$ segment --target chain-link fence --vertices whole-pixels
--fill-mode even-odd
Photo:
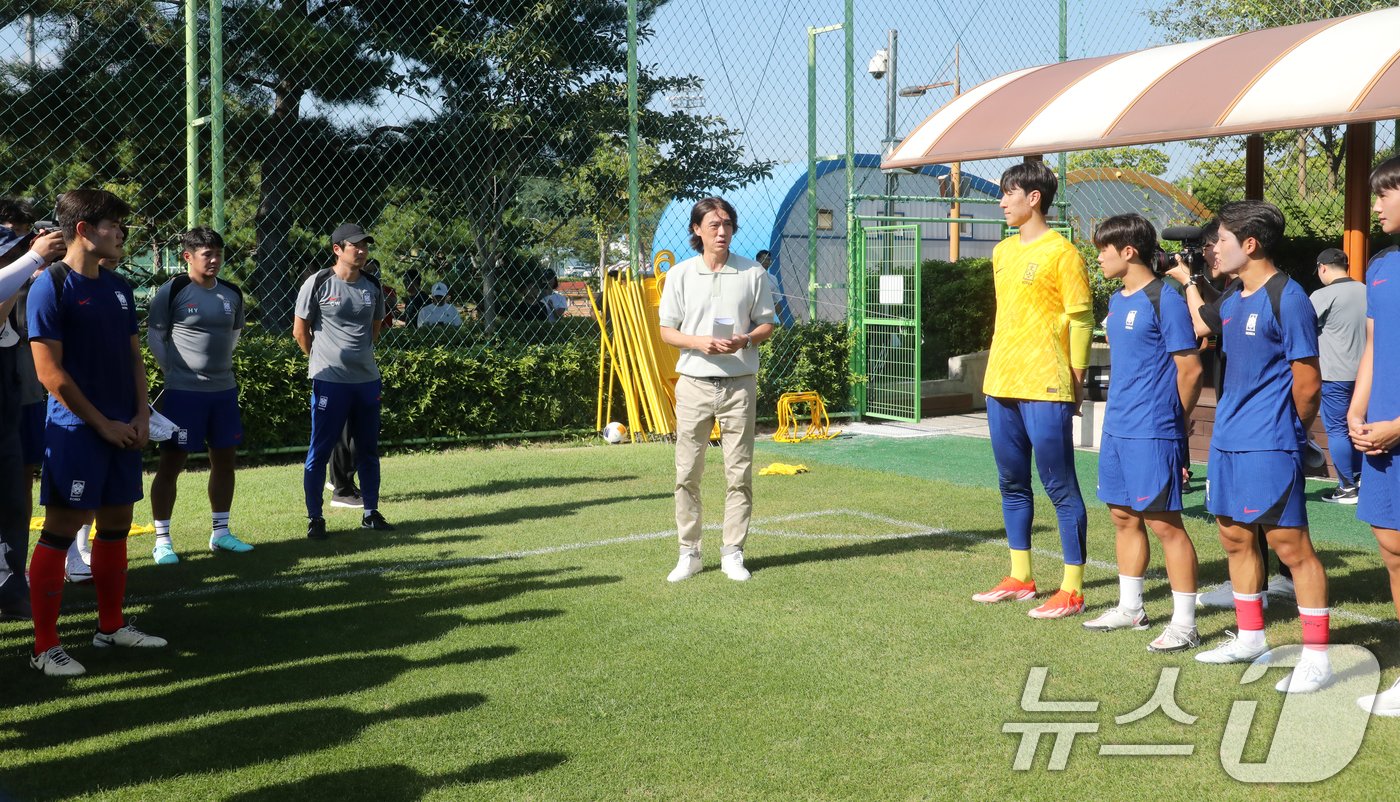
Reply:
[[[606,269],[649,269],[688,256],[685,217],[692,200],[716,190],[735,200],[742,220],[735,250],[752,257],[765,250],[781,295],[782,334],[765,347],[762,403],[771,406],[782,389],[817,389],[837,408],[849,406],[847,199],[854,195],[920,197],[923,201],[860,200],[850,212],[873,219],[958,217],[958,224],[923,223],[925,259],[948,259],[954,228],[961,258],[987,256],[1003,230],[995,203],[934,201],[951,195],[993,201],[1005,161],[992,160],[892,177],[878,170],[879,153],[959,91],[1016,68],[1369,10],[1389,3],[1361,0],[1271,4],[1228,0],[948,0],[773,0],[763,3],[636,0],[638,76],[629,84],[627,0],[299,0],[235,0],[195,5],[149,0],[19,0],[0,13],[0,194],[29,197],[45,215],[66,188],[101,185],[128,200],[136,211],[125,269],[148,294],[180,265],[177,239],[191,221],[219,226],[228,242],[226,274],[246,291],[256,346],[240,361],[245,391],[297,410],[253,439],[256,447],[294,446],[304,389],[289,332],[296,289],[308,271],[332,263],[328,233],[341,221],[359,222],[373,233],[381,280],[396,292],[395,322],[382,341],[389,440],[592,428],[599,331],[586,292]],[[1079,236],[1110,214],[1146,210],[1160,225],[1198,220],[1245,190],[1241,138],[1068,154],[1050,161],[1064,171],[1066,210]],[[1341,129],[1269,134],[1265,196],[1289,213],[1290,234],[1318,241],[1341,237]],[[1394,152],[1394,125],[1379,124],[1377,154]],[[629,138],[628,88],[636,88],[637,136]],[[420,327],[430,317],[462,321]]]

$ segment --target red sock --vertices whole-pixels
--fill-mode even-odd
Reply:
[[[1299,608],[1302,627],[1302,639],[1305,647],[1324,651],[1330,640],[1330,608]]]
[[[61,603],[67,547],[58,544],[62,539],[45,531],[34,547],[29,568],[30,597],[35,635],[34,654],[40,654],[59,645],[57,625]]]
[[[1264,627],[1263,607],[1262,594],[1239,594],[1237,593],[1234,598],[1237,617],[1237,625],[1241,631],[1262,631]],[[1251,598],[1240,598],[1245,595]]]
[[[127,568],[127,532],[99,531],[92,542],[91,565],[98,603],[98,630],[109,635],[124,626],[122,607],[125,592]]]

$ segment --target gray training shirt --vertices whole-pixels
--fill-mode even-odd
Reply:
[[[160,332],[166,344],[163,370],[166,387],[177,390],[212,392],[235,388],[232,359],[236,335],[245,325],[243,302],[239,293],[216,279],[213,289],[206,289],[191,281],[179,291],[172,306],[170,296],[172,281],[162,285],[153,297],[148,310],[148,328]]]
[[[311,329],[313,335],[308,373],[310,379],[350,384],[369,382],[381,378],[373,352],[373,324],[385,316],[383,293],[363,273],[354,283],[347,283],[332,272],[319,289],[314,303],[320,308]],[[312,320],[312,290],[317,274],[313,274],[303,284],[298,294],[295,311],[296,316],[305,320]]]
[[[1356,380],[1360,360],[1364,350],[1367,313],[1367,294],[1365,284],[1349,278],[1341,278],[1313,292],[1311,298],[1317,317],[1321,377],[1323,381],[1351,382]]]

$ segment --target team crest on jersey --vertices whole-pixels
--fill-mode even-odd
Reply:
[[[365,305],[372,305],[373,301],[373,294],[371,290],[365,289],[367,290],[362,290],[363,297]]]
[[[128,310],[129,307],[126,295],[120,291],[114,291],[114,293],[121,306],[122,310]]]
[[[1026,267],[1022,277],[1023,283],[1029,284],[1033,283],[1037,271],[1039,267],[1038,263],[1030,263]]]
[[[1137,310],[1129,310],[1125,318],[1124,325],[1124,330],[1133,330],[1134,328]]]
[[[232,315],[232,305],[230,301],[226,299],[225,300],[221,294],[219,297],[222,301],[223,309],[225,315]]]
[[[1256,333],[1258,313],[1251,313],[1246,321],[1245,334],[1249,336],[1254,336]]]
[[[85,489],[85,480],[75,480],[71,482],[70,493],[70,501],[81,501]]]

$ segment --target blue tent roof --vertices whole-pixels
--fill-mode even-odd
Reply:
[[[786,163],[774,166],[770,177],[741,188],[722,193],[739,212],[740,227],[731,244],[732,252],[752,257],[762,250],[776,251],[783,228],[794,209],[805,215],[806,163]],[[670,250],[679,262],[695,253],[689,244],[689,215],[694,201],[674,198],[663,211],[652,244],[653,256],[663,250]],[[1000,186],[977,176],[963,173],[961,179],[965,188],[990,197],[1000,197]],[[816,178],[845,170],[845,158],[817,162]],[[880,169],[880,157],[875,154],[855,154],[854,163],[857,168]],[[951,171],[944,165],[928,165],[919,170],[921,174],[937,177],[949,175]]]

